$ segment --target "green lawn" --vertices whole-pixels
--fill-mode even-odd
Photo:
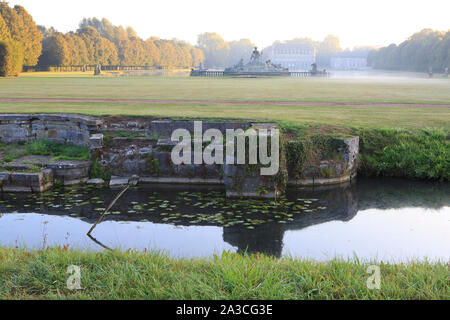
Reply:
[[[209,259],[173,259],[163,254],[155,253],[143,254],[124,252],[85,253],[61,249],[52,249],[30,252],[22,250],[0,248],[0,299],[244,299],[386,299],[449,299],[448,282],[448,271],[446,263],[411,262],[407,264],[379,264],[381,274],[381,289],[369,290],[367,284],[369,262],[335,260],[325,263],[284,258],[280,260],[262,256],[245,256],[234,254],[225,254]],[[73,291],[68,290],[66,284],[69,276],[66,272],[70,264],[81,267],[81,290]]]
[[[0,79],[0,98],[79,98],[132,99],[208,100],[257,101],[300,101],[333,102],[392,103],[431,103],[450,104],[450,79],[393,78],[351,79],[304,79],[286,78],[264,79],[207,78],[171,77],[84,77],[77,74],[58,77],[41,73],[37,76],[32,74],[14,78]]]
[[[47,103],[0,102],[0,113],[77,113],[95,115],[124,115],[165,117],[225,119],[243,119],[277,121],[294,125],[299,125],[304,123],[350,127],[394,127],[403,128],[426,127],[449,127],[450,119],[450,108],[390,107],[356,106],[288,106],[254,105],[214,105],[208,104],[194,105],[172,104],[94,103]]]

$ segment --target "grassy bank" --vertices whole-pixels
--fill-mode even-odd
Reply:
[[[371,290],[367,289],[367,280],[370,275],[366,273],[369,263],[362,263],[357,260],[350,262],[336,260],[326,263],[285,259],[279,260],[261,256],[244,256],[233,254],[224,254],[208,260],[200,259],[191,260],[183,259],[173,259],[161,254],[153,253],[142,254],[121,252],[84,253],[62,249],[52,249],[30,252],[21,250],[1,248],[0,253],[0,299],[255,299],[450,299],[448,288],[448,266],[444,263],[412,262],[408,264],[380,264],[381,272],[381,290]],[[72,291],[67,289],[66,283],[69,276],[66,272],[69,265],[78,265],[81,269],[81,282],[82,290]]]
[[[359,174],[366,176],[396,177],[414,179],[422,179],[446,181],[450,181],[450,133],[448,130],[430,129],[418,129],[414,130],[396,129],[356,129],[354,132],[360,136],[360,163]]]

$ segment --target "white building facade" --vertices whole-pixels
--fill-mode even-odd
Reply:
[[[368,53],[361,53],[357,54],[349,52],[343,52],[330,58],[330,68],[337,70],[357,70],[366,68],[368,64],[367,61],[367,57]]]
[[[266,59],[270,59],[273,64],[279,64],[283,67],[289,69],[289,71],[302,71],[311,70],[311,65],[316,62],[316,51],[313,46],[297,44],[278,43],[271,46],[264,52],[264,56]]]

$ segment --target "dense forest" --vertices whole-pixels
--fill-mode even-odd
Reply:
[[[445,68],[450,67],[450,30],[446,32],[442,31],[435,31],[431,29],[426,29],[414,34],[408,39],[399,45],[393,44],[375,51],[372,51],[369,55],[369,65],[377,69],[396,70],[427,72],[431,67],[434,72],[443,72]]]
[[[22,6],[17,5],[12,8],[5,2],[0,2],[0,76],[17,76],[23,67],[76,66],[92,65],[115,66],[135,66],[153,68],[195,68],[202,64],[209,68],[223,68],[236,64],[241,58],[248,59],[255,45],[248,38],[227,42],[219,34],[207,32],[199,35],[196,46],[177,39],[167,40],[152,37],[146,40],[141,39],[133,28],[129,27],[116,26],[106,19],[84,18],[75,32],[61,33],[51,27],[37,26],[32,17]],[[371,51],[368,63],[377,69],[417,71],[428,71],[430,67],[437,72],[441,71],[450,66],[450,31],[445,32],[425,29],[398,45],[392,44],[387,47]],[[329,35],[322,41],[315,41],[309,38],[298,38],[286,41],[284,43],[308,44],[316,48],[318,66],[324,68],[329,66],[331,56],[342,51],[338,37]]]

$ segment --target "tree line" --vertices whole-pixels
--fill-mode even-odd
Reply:
[[[37,65],[41,67],[52,66],[114,65],[131,66],[146,66],[150,68],[181,68],[198,67],[204,60],[204,55],[202,50],[184,41],[175,39],[166,40],[153,37],[146,40],[139,38],[133,28],[114,25],[106,19],[100,20],[96,18],[82,19],[76,32],[61,33],[50,27],[37,26],[32,17],[23,7],[18,5],[10,7],[7,2],[0,2],[0,76],[17,76],[21,71],[23,66],[30,67]]]
[[[21,6],[10,7],[7,2],[0,2],[0,76],[17,76],[24,66],[82,66],[86,65],[125,66],[145,66],[151,68],[194,68],[203,63],[206,68],[225,68],[238,63],[240,59],[248,59],[255,45],[249,38],[226,42],[218,33],[207,32],[199,35],[196,46],[177,39],[167,40],[152,37],[146,40],[139,38],[135,30],[129,27],[116,26],[106,19],[84,18],[75,32],[61,33],[51,27],[37,26],[30,14]],[[437,31],[425,29],[416,33],[399,45],[392,44],[387,47],[371,51],[368,58],[369,65],[377,69],[420,71],[442,70],[450,66],[450,31]],[[286,41],[283,43],[310,45],[316,49],[318,67],[328,68],[331,56],[342,51],[339,39],[329,34],[323,41],[315,41],[309,38],[298,38]],[[280,42],[276,41],[273,46]]]
[[[369,65],[377,69],[396,70],[426,72],[431,69],[436,72],[444,72],[445,68],[450,68],[450,31],[437,31],[430,29],[426,29],[414,34],[405,41],[398,45],[394,44],[370,52],[368,59]]]
[[[183,41],[177,40],[165,40],[153,37],[146,40],[139,38],[135,30],[129,27],[116,26],[106,19],[86,18],[81,22],[77,31],[64,34],[57,32],[53,29],[40,28],[45,37],[43,41],[43,51],[39,61],[39,65],[46,66],[66,66],[97,65],[146,66],[156,68],[186,68],[199,66],[203,59],[203,51]]]

